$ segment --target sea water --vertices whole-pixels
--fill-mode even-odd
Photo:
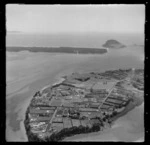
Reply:
[[[6,52],[6,80],[7,84],[6,95],[6,117],[7,121],[6,128],[6,139],[9,141],[27,141],[25,131],[23,128],[23,122],[24,116],[26,109],[29,104],[30,100],[35,93],[37,91],[47,85],[55,83],[61,76],[69,74],[73,72],[84,72],[97,71],[101,72],[106,70],[124,68],[132,68],[130,67],[139,68],[144,68],[144,62],[142,58],[144,58],[144,46],[131,46],[132,43],[141,44],[143,39],[133,37],[128,40],[126,37],[117,39],[118,41],[122,40],[124,43],[128,41],[128,47],[121,49],[117,50],[111,49],[108,53],[99,55],[94,55],[90,54],[86,55],[82,54],[57,54],[45,53],[19,52]],[[60,39],[54,36],[53,40],[46,36],[37,36],[31,39],[31,36],[17,36],[17,38],[7,38],[7,45],[10,46],[46,46],[71,46],[90,47],[96,47],[100,48],[103,42],[104,44],[107,37],[98,37],[94,36],[95,38],[91,36],[86,36],[80,40],[76,37],[68,38],[65,37]],[[21,37],[27,39],[21,39]],[[77,43],[78,39],[80,43]],[[70,41],[67,40],[70,39]]]

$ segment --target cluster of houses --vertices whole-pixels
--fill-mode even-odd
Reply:
[[[105,74],[104,72],[99,78],[102,80],[94,79],[93,76],[96,74],[89,73],[82,75],[76,73],[71,76],[67,77],[63,82],[53,87],[48,87],[43,89],[35,95],[31,102],[31,105],[29,113],[30,123],[31,128],[34,133],[44,133],[46,134],[54,132],[58,132],[64,128],[69,128],[75,126],[90,126],[94,124],[94,123],[99,121],[95,117],[103,117],[103,113],[111,114],[114,110],[120,112],[124,109],[127,102],[132,96],[132,92],[122,88],[119,81],[118,82],[119,78],[122,79],[127,76],[127,71],[123,72],[122,70],[119,71],[109,71]],[[118,79],[116,80],[111,80],[112,75]],[[103,75],[105,77],[109,77],[109,79],[103,79]],[[92,79],[91,78],[92,75]]]

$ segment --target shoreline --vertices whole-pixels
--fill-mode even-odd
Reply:
[[[6,51],[11,52],[29,51],[30,52],[40,52],[53,53],[72,54],[103,54],[108,52],[106,48],[91,48],[75,47],[23,47],[11,46],[7,46]]]
[[[119,141],[116,136],[113,135],[113,132],[116,132],[114,131],[122,127],[123,127],[121,123],[123,118],[123,122],[124,121],[126,116],[129,114],[130,114],[131,111],[135,111],[137,109],[143,109],[144,105],[144,101],[140,106],[136,107],[132,110],[130,111],[125,115],[117,119],[111,127],[112,128],[109,128],[101,132],[101,131],[94,133],[85,134],[75,135],[71,137],[69,137],[63,140],[63,141],[67,142],[82,141],[80,142],[84,141],[88,141],[86,140],[91,141]],[[133,141],[134,142],[142,142],[143,140],[141,138],[145,138],[143,136],[138,139]],[[120,120],[121,121],[119,125],[117,124]],[[139,141],[140,139],[142,140],[140,141]],[[108,139],[109,138],[111,139]]]
[[[33,95],[25,99],[23,98],[22,97],[23,101],[24,102],[19,103],[15,108],[13,111],[15,113],[17,113],[17,118],[15,119],[20,121],[19,125],[20,127],[20,129],[16,131],[14,131],[10,128],[12,128],[9,124],[11,118],[6,118],[8,119],[7,123],[8,122],[7,126],[9,131],[9,127],[11,132],[12,131],[17,134],[16,135],[17,137],[18,133],[19,131],[20,133],[18,134],[20,134],[22,139],[22,137],[26,139],[24,140],[25,139],[21,140],[19,137],[18,139],[16,138],[10,140],[20,141],[23,141],[28,142],[28,141],[25,128],[24,124],[25,116],[26,111],[31,101],[31,98],[32,100],[34,93]],[[12,101],[10,100],[15,98],[13,97],[19,97],[15,95],[20,95],[28,93],[32,90],[30,90],[30,85],[36,82],[34,80],[33,82],[24,86],[23,89],[18,90],[20,91],[15,92],[11,95],[6,98],[8,101]],[[57,76],[53,79],[55,83],[51,82],[53,83],[48,83],[50,84],[43,86],[45,87],[40,88],[40,90],[44,89],[46,87],[51,86],[55,84],[61,83],[64,79],[59,77],[60,76],[55,75]],[[7,139],[8,140],[9,142],[9,139]],[[26,89],[27,88],[29,89]]]
[[[143,103],[139,102],[141,103],[139,104],[138,105],[139,101],[141,101],[144,102],[142,101],[144,100],[139,100],[139,98],[133,97],[133,98],[128,100],[127,105],[123,111],[118,113],[117,115],[109,119],[111,120],[110,127],[109,129],[113,128],[111,129],[115,128],[111,126],[117,121],[115,120],[117,120],[121,117],[125,116],[127,114],[131,111],[135,109],[137,107],[141,105]],[[61,84],[59,83],[62,82],[64,79],[61,81],[61,80],[56,83],[55,82],[52,86],[57,84]],[[89,134],[89,132],[85,133],[81,133],[81,135],[84,134]],[[107,128],[106,130],[107,126],[106,124],[106,129],[104,126],[104,131],[107,130]],[[98,131],[98,132],[103,133],[103,129],[102,131]],[[34,141],[35,140],[31,138],[33,137],[29,138],[30,139]],[[78,135],[79,134],[76,134],[71,137]],[[47,87],[46,85],[44,88],[43,86],[43,89]],[[27,123],[25,126],[28,125]],[[68,136],[64,137],[67,138],[67,137]],[[94,130],[93,133],[95,132]],[[67,131],[66,133],[68,134]],[[30,137],[29,135],[28,137]],[[105,124],[105,121],[104,122]],[[61,139],[61,136],[60,137]],[[51,142],[51,139],[50,140]]]
[[[17,113],[17,117],[16,120],[19,120],[19,130],[15,131],[12,130],[14,129],[10,126],[10,122],[11,118],[7,118],[7,123],[8,121],[7,126],[7,131],[10,131],[8,132],[7,133],[7,137],[8,135],[7,139],[8,143],[10,141],[29,142],[28,141],[24,125],[23,123],[25,118],[25,115],[24,115],[28,106],[30,101],[31,101],[32,96],[30,96],[30,97],[26,99],[16,107],[19,107],[17,108],[12,112],[16,112]],[[10,136],[11,131],[13,133],[13,137]],[[20,110],[20,106],[21,104],[22,108]]]
[[[40,79],[37,79],[37,76],[34,81],[31,77],[32,82],[31,80],[31,82],[27,84],[27,86],[29,90],[24,90],[26,87],[20,90],[19,91],[19,92],[17,91],[13,94],[11,98],[5,98],[9,100],[10,99],[16,100],[20,98],[19,97],[23,99],[20,99],[20,100],[21,103],[21,100],[26,100],[26,98],[22,98],[24,97],[27,97],[31,95],[32,94],[33,94],[33,96],[36,91],[37,90],[43,86],[43,84],[44,84],[44,87],[45,85],[45,83],[44,83],[42,82],[47,82],[51,82],[51,74],[50,72],[50,77],[47,76],[49,75],[47,75],[48,73],[43,73],[42,75],[42,73],[39,75],[40,77]],[[66,70],[64,68],[63,72],[69,72],[67,71],[66,71],[68,68]],[[55,81],[55,78],[53,76],[56,76],[52,74],[52,77]],[[57,71],[56,69],[57,72],[54,74],[59,74],[57,73],[61,71],[59,70]],[[12,104],[14,106],[15,101],[13,101]],[[20,85],[16,83],[16,84],[14,83],[14,85],[17,85],[15,86]],[[29,93],[27,92],[33,92],[31,93],[30,94],[30,95],[28,95]],[[46,76],[42,77],[41,77],[43,74]],[[82,54],[78,56],[83,56]],[[33,89],[35,91],[30,91]],[[36,82],[34,85],[35,80]],[[92,70],[91,68],[90,72]],[[23,96],[22,96],[22,92],[23,94]],[[10,111],[13,112],[13,111],[14,110]],[[24,95],[25,94],[26,92],[26,95]],[[17,96],[16,98],[15,95]],[[68,69],[70,70],[70,68]],[[72,70],[74,70],[73,68]],[[35,89],[36,87],[37,89]],[[20,92],[20,94],[18,93]],[[19,94],[17,95],[15,94]],[[16,101],[18,102],[20,101],[18,101]],[[17,103],[16,105],[18,105]],[[49,81],[48,80],[49,78]],[[47,84],[49,83],[46,83]]]

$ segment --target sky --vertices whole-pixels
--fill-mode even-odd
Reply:
[[[114,5],[58,5],[39,5],[8,4],[6,7],[6,27],[7,31],[17,31],[29,33],[74,33],[103,32],[114,33],[112,32],[119,33],[144,33],[145,13],[145,5],[120,5],[122,4]]]

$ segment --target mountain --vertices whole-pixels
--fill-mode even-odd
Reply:
[[[113,40],[108,40],[104,43],[106,44],[101,45],[104,47],[111,48],[118,48],[116,49],[121,48],[127,47],[125,45],[121,43],[116,40],[115,40],[111,39]]]

